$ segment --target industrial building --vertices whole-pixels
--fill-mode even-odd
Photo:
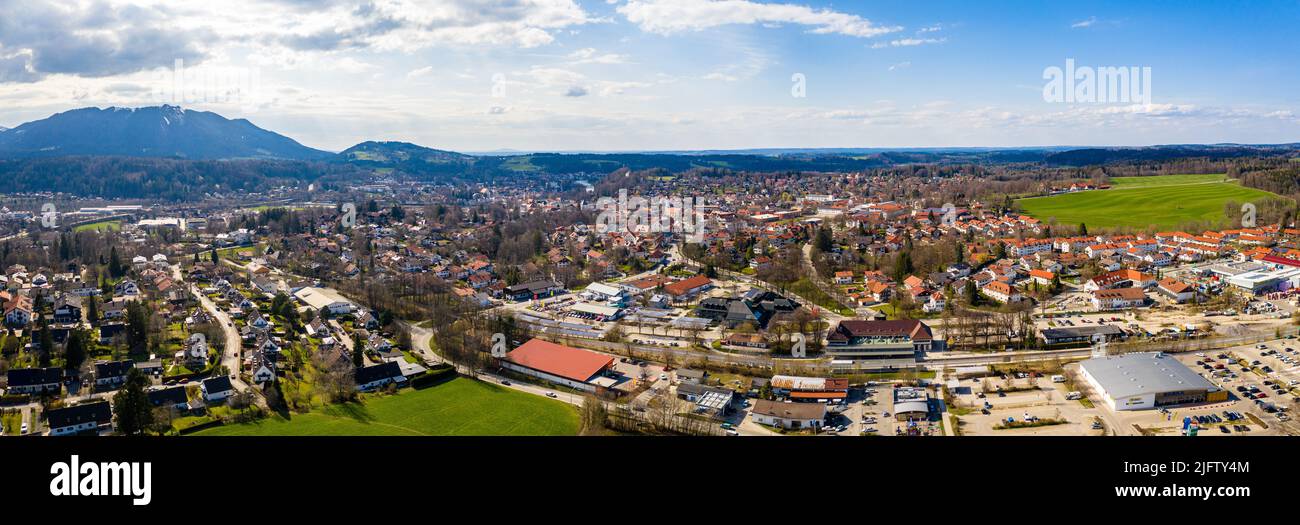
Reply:
[[[1240,290],[1253,294],[1259,294],[1280,291],[1284,291],[1300,286],[1300,268],[1276,261],[1282,261],[1286,259],[1265,257],[1262,262],[1246,262],[1214,265],[1207,270],[1223,282]]]
[[[791,400],[798,401],[824,402],[834,400],[847,400],[849,386],[847,378],[818,378],[777,375],[771,378],[769,384],[773,392],[778,395],[787,397]]]
[[[1148,353],[1134,353],[1088,359],[1080,364],[1081,376],[1102,398],[1111,409],[1115,411],[1149,409],[1175,405],[1221,401],[1227,400],[1228,392],[1219,388],[1175,359],[1158,352]]]
[[[618,383],[613,367],[615,359],[611,356],[565,346],[538,339],[531,339],[506,355],[500,362],[503,368],[550,382],[586,392],[603,393]]]

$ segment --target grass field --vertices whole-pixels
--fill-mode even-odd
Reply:
[[[1113,189],[1022,199],[1016,201],[1025,213],[1045,221],[1055,219],[1057,223],[1073,225],[1084,223],[1091,228],[1131,227],[1141,229],[1151,225],[1164,229],[1173,228],[1188,222],[1205,221],[1217,223],[1225,220],[1224,205],[1229,201],[1244,203],[1277,196],[1271,193],[1241,186],[1234,182],[1212,182],[1224,180],[1222,175],[1170,175],[1172,176],[1115,178]]]
[[[111,221],[103,221],[85,224],[74,227],[73,231],[79,233],[85,231],[98,231],[111,232],[120,231],[122,224],[122,220],[113,220]]]
[[[514,436],[576,435],[581,423],[576,409],[564,403],[465,378],[459,378],[440,385],[421,390],[407,390],[393,396],[371,398],[362,403],[335,405],[286,419],[275,416],[252,423],[226,425],[203,430],[192,435],[209,436],[384,436],[457,435],[476,436],[491,435]]]
[[[1227,174],[1181,174],[1175,175],[1136,177],[1115,177],[1110,180],[1111,184],[1117,189],[1190,184],[1202,183],[1225,182],[1229,181]]]

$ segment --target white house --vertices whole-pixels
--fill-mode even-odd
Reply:
[[[235,393],[234,389],[228,377],[223,375],[206,379],[202,382],[200,387],[204,400],[208,402],[220,401],[228,398]]]
[[[991,299],[1001,303],[1007,303],[1018,302],[1024,298],[1017,289],[1006,283],[999,281],[992,281],[982,287],[982,291],[984,295]]]
[[[751,412],[754,422],[764,425],[788,429],[819,429],[824,423],[827,407],[821,403],[805,403],[779,402],[761,399],[756,401]]]

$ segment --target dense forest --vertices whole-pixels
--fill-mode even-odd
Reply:
[[[631,170],[661,177],[684,174],[734,182],[752,189],[753,179],[796,174],[864,173],[872,176],[951,180],[939,189],[927,188],[923,196],[937,203],[975,198],[998,202],[1004,198],[1039,194],[1051,183],[1079,180],[1103,182],[1110,177],[1190,173],[1228,173],[1249,186],[1289,196],[1299,195],[1300,150],[1287,146],[1194,146],[1057,151],[1033,150],[844,153],[794,153],[777,155],[633,153],[619,154],[539,154],[475,157],[399,143],[365,143],[327,161],[259,160],[189,160],[170,158],[84,156],[0,160],[0,192],[62,192],[84,197],[141,198],[176,201],[200,199],[211,194],[256,193],[283,186],[302,186],[310,182],[320,187],[394,176],[423,182],[487,182],[559,175],[606,174]],[[896,198],[923,197],[919,194],[901,193]],[[611,188],[598,188],[603,195]]]
[[[57,192],[106,198],[143,198],[176,201],[201,199],[205,194],[261,192],[280,186],[292,186],[302,182],[337,181],[365,175],[359,169],[350,165],[314,162],[249,160],[211,161],[193,161],[174,159],[130,157],[61,157],[51,158],[0,160],[0,178],[4,192]]]

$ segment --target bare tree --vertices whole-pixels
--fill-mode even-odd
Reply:
[[[592,395],[588,395],[584,399],[581,411],[581,425],[580,435],[589,436],[596,436],[605,434],[609,416],[605,403]]]

